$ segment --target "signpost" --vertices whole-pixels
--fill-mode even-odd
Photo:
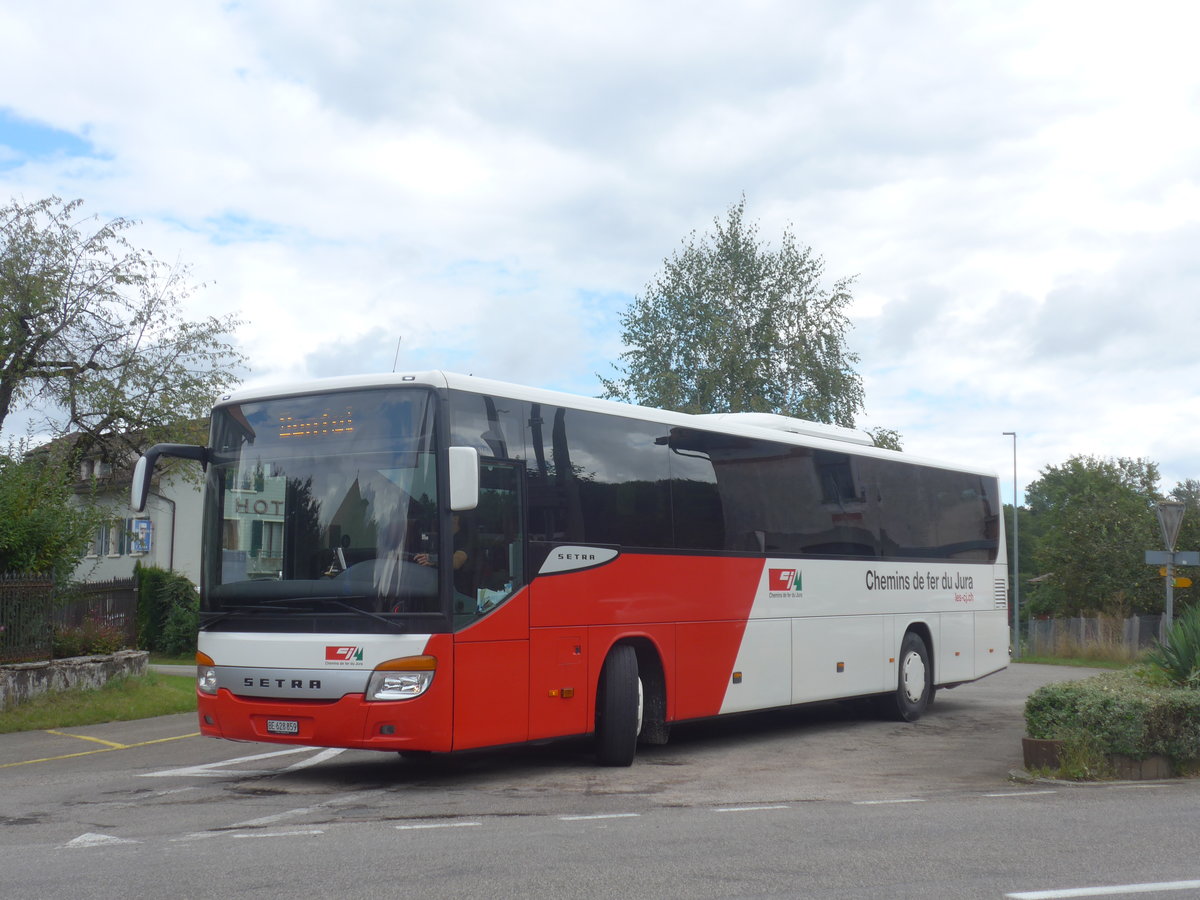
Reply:
[[[1164,638],[1172,626],[1173,616],[1173,591],[1176,584],[1173,566],[1189,564],[1175,558],[1189,554],[1175,554],[1175,546],[1186,505],[1179,501],[1162,500],[1157,503],[1157,513],[1165,548],[1165,559],[1154,561],[1165,563],[1165,583],[1166,587],[1165,614],[1161,631]],[[1147,563],[1151,562],[1149,557],[1153,551],[1147,551]]]

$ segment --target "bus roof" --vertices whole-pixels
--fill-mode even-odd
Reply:
[[[866,433],[853,429],[769,413],[721,413],[694,415],[538,388],[441,370],[430,370],[335,377],[239,389],[222,397],[216,406],[321,392],[389,387],[428,387],[493,395],[531,402],[537,402],[661,423],[846,452],[845,443],[856,444],[855,453],[892,458],[899,456],[908,462],[995,476],[994,472],[876,447]]]

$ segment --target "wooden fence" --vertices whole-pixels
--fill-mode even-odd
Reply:
[[[1159,637],[1162,615],[1145,615],[1126,618],[1104,617],[1080,617],[1057,619],[1035,619],[1028,622],[1022,651],[1031,655],[1055,655],[1072,649],[1101,646],[1119,648],[1133,656],[1153,646]]]

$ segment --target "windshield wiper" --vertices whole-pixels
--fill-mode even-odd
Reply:
[[[300,613],[307,611],[302,608],[294,607],[288,607],[274,604],[292,601],[265,601],[254,605],[238,605],[224,604],[219,612],[200,615],[200,625],[206,626],[231,616],[250,615],[261,613],[288,612]]]
[[[405,629],[401,624],[377,614],[353,606],[345,601],[371,599],[371,595],[339,595],[333,596],[298,597],[261,600],[253,605],[223,605],[222,611],[201,619],[201,624],[207,626],[227,617],[237,615],[279,612],[294,613],[314,612],[310,605],[333,605],[359,616],[365,617],[381,623],[393,630],[403,633]],[[298,606],[284,604],[303,604]]]
[[[315,603],[330,604],[340,607],[357,615],[377,621],[399,632],[405,632],[403,626],[378,614],[352,606],[345,600],[360,600],[369,599],[368,595],[340,595],[336,596],[324,596],[296,598],[305,603]]]

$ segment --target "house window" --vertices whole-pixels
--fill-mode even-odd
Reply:
[[[226,550],[240,550],[239,538],[238,519],[223,519],[223,529],[222,548]]]
[[[98,527],[92,536],[88,556],[103,556],[108,554],[109,538],[109,525],[105,524]]]
[[[120,556],[125,552],[125,541],[124,520],[114,520],[102,527],[103,535],[103,548],[99,555],[111,557]]]
[[[89,549],[88,556],[104,556],[115,557],[125,555],[141,555],[151,552],[153,545],[153,530],[152,521],[147,518],[128,518],[113,520],[99,527],[93,535]]]
[[[264,521],[262,535],[262,556],[272,558],[282,558],[283,552],[283,522]]]

